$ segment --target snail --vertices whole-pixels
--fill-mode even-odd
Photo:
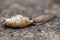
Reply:
[[[44,13],[46,14],[35,15],[37,16],[32,16],[30,20],[28,17],[25,17],[21,15],[17,15],[10,18],[5,19],[5,21],[3,23],[4,26],[16,27],[20,27],[21,28],[31,24],[38,25],[43,24],[49,21],[55,17],[55,15],[50,13]]]
[[[14,16],[10,18],[5,19],[3,23],[4,26],[12,27],[16,27],[14,28],[19,27],[21,27],[19,28],[24,27],[31,24],[33,21],[31,20],[27,17],[25,17],[21,15],[17,15],[15,16]]]
[[[35,22],[32,24],[36,25],[40,25],[45,23],[51,20],[56,17],[54,14],[50,13],[43,13],[45,14],[41,14],[34,16],[33,15],[31,19]]]

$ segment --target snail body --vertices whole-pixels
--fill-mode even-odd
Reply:
[[[35,16],[33,16],[32,19],[34,22],[33,24],[37,25],[45,23],[51,20],[55,17],[55,15],[51,13],[44,13],[46,14],[42,14]]]

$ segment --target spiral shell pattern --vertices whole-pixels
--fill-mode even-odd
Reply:
[[[5,22],[4,20],[3,25],[7,26],[16,27],[24,27],[32,23],[33,21],[28,18],[29,17],[24,17],[21,15],[16,15],[10,18],[5,19]]]

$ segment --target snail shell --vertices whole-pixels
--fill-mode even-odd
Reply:
[[[33,21],[28,18],[29,17],[24,17],[21,15],[18,15],[14,16],[10,18],[5,19],[5,22],[4,20],[3,25],[11,27],[21,27],[19,28],[24,27],[31,24]]]
[[[38,25],[42,24],[51,20],[55,17],[55,15],[51,13],[44,13],[46,14],[35,15],[37,16],[32,16],[32,20],[35,22],[32,24]]]

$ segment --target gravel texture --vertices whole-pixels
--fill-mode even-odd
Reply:
[[[60,40],[60,6],[58,5],[53,4],[53,7],[52,5],[51,9],[48,9],[47,4],[48,6],[49,0],[0,0],[0,40]],[[48,11],[49,10],[49,12],[53,12],[55,14],[56,14],[57,17],[49,22],[42,25],[36,26],[31,25],[24,28],[11,28],[5,27],[2,25],[2,21],[6,18],[8,18],[14,15],[18,15],[18,14],[29,17],[29,18],[34,15],[46,12],[48,12]]]

